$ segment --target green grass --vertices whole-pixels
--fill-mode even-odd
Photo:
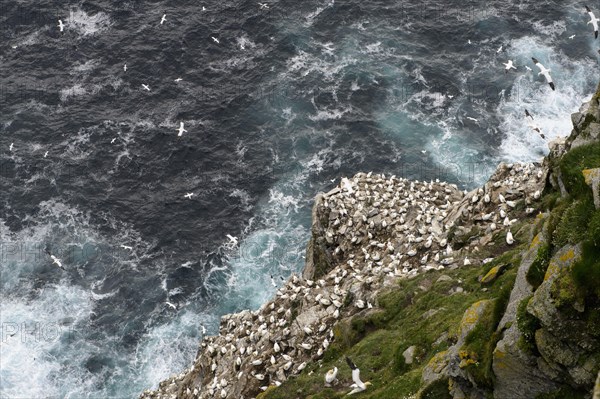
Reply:
[[[538,249],[536,257],[534,261],[530,267],[526,275],[527,281],[532,285],[534,289],[537,289],[542,283],[551,258],[550,243],[542,243]]]
[[[534,316],[527,312],[527,306],[532,296],[528,296],[519,303],[517,311],[517,325],[522,335],[518,343],[519,347],[525,352],[534,355],[539,355],[535,342],[535,332],[540,326],[539,320]]]
[[[587,192],[591,192],[590,188],[585,182],[582,172],[583,169],[596,168],[600,167],[600,142],[579,147],[571,150],[563,156],[560,162],[560,169],[565,187],[570,194],[577,197]]]
[[[270,389],[262,395],[260,399],[321,398],[341,398],[350,391],[351,373],[343,357],[348,356],[360,367],[362,380],[374,383],[367,391],[354,396],[358,398],[404,398],[414,394],[419,390],[422,370],[434,354],[448,348],[455,338],[455,333],[465,311],[472,303],[484,299],[495,299],[499,307],[493,306],[490,317],[491,323],[488,327],[497,324],[502,314],[510,289],[514,283],[520,252],[518,248],[511,248],[510,252],[505,253],[482,268],[474,266],[462,267],[455,270],[431,271],[410,279],[401,280],[396,286],[378,296],[379,312],[361,312],[348,321],[341,322],[334,328],[335,338],[321,360],[312,363],[297,377],[291,378],[276,389]],[[485,292],[478,281],[478,275],[501,263],[512,264]],[[323,389],[323,375],[334,366],[338,367],[340,384],[332,388]],[[402,352],[411,345],[419,347],[413,364],[405,365]],[[458,285],[464,288],[465,293],[449,295],[450,290]],[[426,293],[418,288],[427,280],[433,284]],[[431,309],[440,310],[427,319],[422,316]],[[443,274],[450,276],[453,281],[436,281]],[[484,358],[491,351],[487,348],[481,352]],[[433,343],[446,333],[449,338]],[[438,395],[439,391],[432,391],[431,395]],[[426,396],[433,398],[448,396]]]
[[[572,266],[572,276],[576,286],[579,290],[583,291],[584,296],[588,297],[591,296],[600,297],[600,246],[595,246],[593,242],[589,241],[582,244],[582,258]]]
[[[562,215],[560,221],[554,230],[552,243],[555,247],[560,248],[567,244],[576,244],[587,238],[587,227],[594,213],[594,207],[593,200],[591,195],[584,195],[582,199],[578,199],[571,203]]]

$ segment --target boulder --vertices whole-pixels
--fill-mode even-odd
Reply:
[[[600,168],[595,168],[593,169],[586,169],[582,171],[586,184],[589,185],[592,190],[593,194],[594,202],[596,209],[600,209]]]

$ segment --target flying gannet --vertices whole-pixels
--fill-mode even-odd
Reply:
[[[277,288],[277,285],[273,276],[274,275],[270,275],[270,277],[271,283],[273,287]]]
[[[550,75],[550,69],[546,69],[535,57],[532,57],[532,59],[535,64],[540,70],[541,71],[538,73],[538,77],[539,75],[543,75],[554,92],[555,86],[552,79]]]
[[[509,59],[507,63],[503,63],[504,66],[505,64],[505,73],[508,73],[510,69],[516,69],[514,70],[518,69],[513,65],[513,61]]]
[[[173,81],[178,82],[182,80],[182,78],[177,78]]]
[[[65,270],[60,259],[59,259],[54,255],[50,255],[51,259],[53,260],[53,264],[56,264],[60,269]]]
[[[569,40],[570,38],[571,40],[575,38],[573,37],[577,37],[576,36],[574,33],[573,35],[569,36]]]
[[[588,6],[585,6],[587,12],[591,19],[587,24],[592,24],[592,25],[594,29],[594,33],[596,40],[598,37],[598,31],[599,33],[598,23],[600,20],[599,18],[596,18],[594,14]]]
[[[184,196],[185,198],[190,199],[194,196],[194,193],[186,193]]]
[[[160,25],[162,25],[166,20],[166,14],[163,14],[162,19],[161,17]]]
[[[212,40],[218,44],[220,43],[218,39],[216,37],[212,36],[211,35]]]
[[[127,65],[125,64],[124,63],[123,68],[124,72],[128,71],[127,70]]]
[[[62,20],[59,19],[58,22],[58,26],[60,30],[60,32],[63,32],[64,30],[64,25],[62,21]]]
[[[130,246],[124,245],[120,245],[121,248],[128,250],[132,250],[133,248]]]
[[[349,357],[346,357],[346,361],[349,366],[352,370],[352,379],[354,383],[350,387],[354,389],[346,395],[351,395],[366,390],[368,385],[372,384],[368,381],[363,383],[360,379],[360,372],[359,368],[355,365]]]
[[[44,158],[46,158],[49,152],[50,151],[46,151],[44,155]]]
[[[269,9],[269,7],[267,3],[261,3],[259,2],[260,9]]]
[[[9,147],[9,151],[13,151],[14,145],[14,143],[11,143]]]
[[[529,66],[525,66],[525,67],[528,71],[532,71],[532,70]]]
[[[144,84],[142,84],[142,86],[145,90],[150,91],[150,87],[148,85]]]
[[[184,129],[184,122],[180,122],[180,125],[178,129],[177,128],[178,134],[179,137],[183,135],[184,132],[186,132],[188,131]]]
[[[176,305],[168,301],[164,302],[167,303],[165,304],[175,310],[177,309]]]
[[[335,368],[331,369],[326,373],[324,378],[326,387],[330,387],[333,382],[337,380],[336,379],[338,373],[338,369],[337,367],[333,367]]]
[[[478,122],[478,119],[471,117],[467,116],[466,119],[468,119],[474,122]]]

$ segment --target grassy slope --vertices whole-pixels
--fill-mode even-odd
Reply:
[[[520,248],[515,248],[483,266],[464,266],[455,270],[431,271],[409,280],[401,280],[397,286],[380,295],[378,299],[381,311],[355,315],[351,323],[343,323],[335,330],[336,338],[321,361],[309,365],[300,376],[289,380],[277,389],[272,388],[258,397],[262,399],[321,398],[340,398],[348,392],[352,374],[343,357],[348,356],[361,368],[361,379],[374,383],[367,391],[355,396],[363,398],[404,398],[415,394],[420,387],[422,369],[433,355],[448,348],[456,338],[456,329],[466,309],[473,303],[483,299],[492,299],[505,296],[513,285],[520,256]],[[489,287],[482,287],[477,278],[484,275],[494,266],[507,263],[511,266]],[[326,370],[338,366],[340,384],[333,388],[324,388],[323,379]],[[410,366],[405,364],[402,352],[411,345],[418,345],[418,361]],[[484,346],[483,342],[488,340],[488,336],[474,336],[469,344],[475,347]],[[486,368],[490,365],[482,358],[478,365],[472,364],[471,368]],[[465,289],[463,293],[449,294],[450,290],[459,286]],[[452,281],[437,281],[442,274],[452,277]],[[422,315],[438,311],[426,319]],[[431,287],[426,291],[421,287]],[[449,338],[443,339],[445,333]]]

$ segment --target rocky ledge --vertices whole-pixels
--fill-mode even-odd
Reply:
[[[592,386],[600,364],[594,360],[587,363],[582,358],[596,353],[598,336],[586,334],[586,349],[571,350],[572,356],[566,356],[572,338],[561,328],[551,325],[553,320],[561,320],[555,307],[548,306],[539,290],[543,289],[547,296],[555,277],[545,278],[538,288],[523,280],[528,269],[537,259],[539,249],[550,238],[548,214],[544,216],[542,198],[554,187],[566,197],[571,184],[564,181],[566,172],[558,163],[572,148],[589,146],[598,141],[598,94],[573,117],[574,129],[569,138],[551,143],[551,154],[540,164],[500,164],[485,186],[469,192],[462,192],[454,185],[438,181],[422,182],[371,173],[360,173],[351,178],[343,178],[336,188],[316,196],[312,218],[312,236],[308,245],[305,268],[301,276],[293,275],[278,289],[274,298],[256,310],[222,316],[219,335],[205,338],[201,343],[195,360],[189,369],[160,383],[158,390],[142,392],[141,398],[254,398],[297,377],[310,365],[321,362],[331,345],[342,337],[339,327],[355,319],[379,312],[380,293],[398,286],[398,281],[414,278],[430,271],[453,270],[468,267],[474,270],[491,262],[495,256],[533,238],[522,232],[523,219],[544,227],[522,258],[527,267],[520,268],[513,288],[502,319],[498,324],[493,369],[496,375],[495,397],[529,397],[560,388],[559,381],[569,380],[578,388]],[[451,398],[484,397],[489,388],[481,388],[466,366],[476,362],[464,348],[467,337],[492,302],[481,301],[473,304],[467,311],[458,329],[457,339],[444,351],[435,354],[423,368],[420,394],[440,380],[449,385]],[[522,336],[516,320],[517,309],[525,298],[532,299],[526,310],[539,322],[534,341],[541,343],[533,353],[524,353],[519,345]],[[482,285],[491,284],[509,265],[498,264],[479,278]],[[591,169],[584,178],[598,191],[597,172]],[[556,263],[553,276],[569,265]],[[415,347],[403,354],[408,359],[414,356]],[[581,325],[566,317],[565,326]],[[456,286],[448,294],[459,294],[463,288]]]

